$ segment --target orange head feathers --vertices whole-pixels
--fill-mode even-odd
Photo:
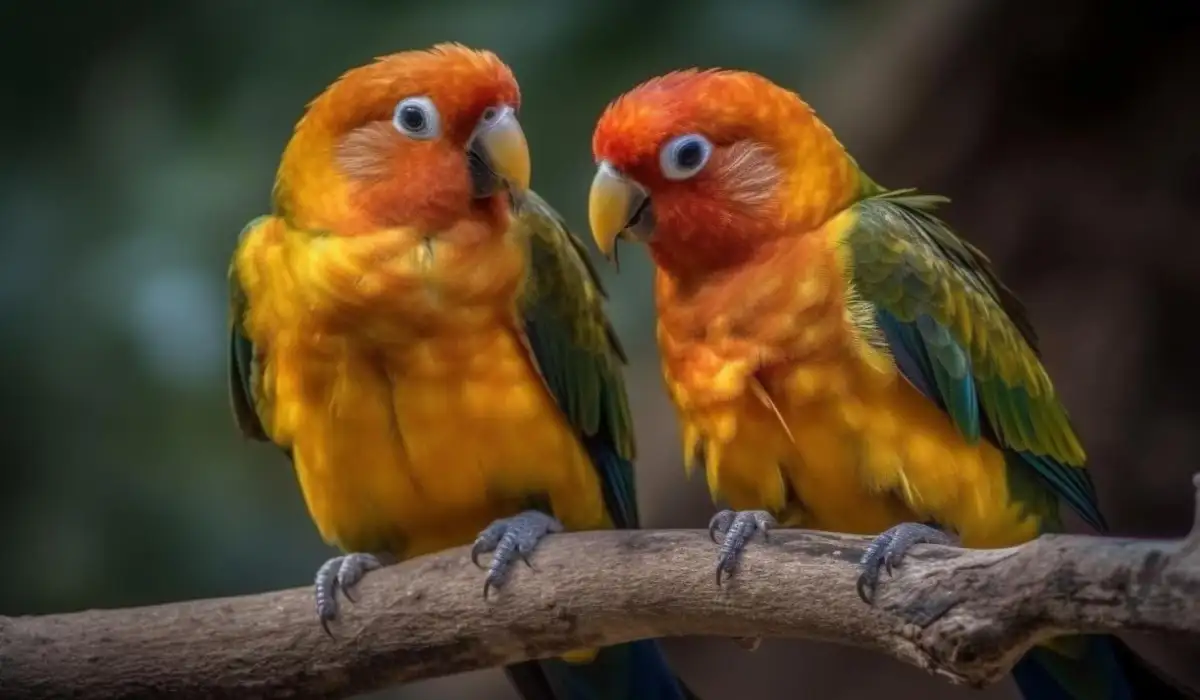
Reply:
[[[510,69],[495,54],[454,44],[440,44],[427,50],[398,52],[347,72],[309,104],[283,154],[274,195],[278,211],[298,226],[349,235],[392,226],[417,226],[434,232],[475,209],[493,211],[500,206],[501,182],[523,189],[528,186],[530,166],[526,141],[515,116],[520,100],[519,87]]]
[[[737,262],[754,253],[756,243],[816,227],[849,202],[858,192],[859,176],[856,166],[830,131],[799,96],[758,75],[742,71],[694,69],[674,72],[645,82],[611,102],[601,117],[593,135],[593,152],[599,168],[591,189],[589,214],[593,235],[602,251],[609,254],[623,233],[647,241],[660,267],[710,269]]]

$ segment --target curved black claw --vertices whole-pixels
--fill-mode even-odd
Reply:
[[[481,553],[494,553],[485,578],[483,595],[486,600],[490,588],[499,591],[507,578],[510,564],[518,557],[532,568],[529,557],[539,543],[547,534],[563,532],[564,526],[555,518],[540,511],[529,510],[512,517],[499,519],[493,522],[478,535],[471,551],[471,561],[480,568],[484,567],[477,561]]]
[[[723,574],[726,579],[731,578],[737,567],[738,560],[747,542],[756,532],[760,532],[764,541],[769,541],[769,530],[777,524],[774,517],[766,511],[758,510],[738,511],[724,510],[719,512],[710,520],[709,527],[710,540],[720,545],[716,575],[716,584],[721,586]],[[722,535],[721,541],[717,539],[717,532]]]
[[[755,652],[761,645],[762,641],[762,637],[735,637],[733,639],[736,644],[749,652]]]
[[[916,523],[903,523],[889,529],[877,537],[868,547],[860,561],[861,572],[856,585],[859,597],[868,605],[872,603],[880,575],[881,568],[886,570],[890,577],[893,573],[893,568],[899,565],[910,549],[917,544],[937,544],[952,545],[957,543],[956,538],[932,526]]]
[[[328,624],[337,617],[337,591],[341,590],[348,600],[354,601],[349,592],[368,572],[380,568],[384,565],[384,560],[381,556],[365,553],[353,553],[342,556],[336,556],[329,559],[318,569],[315,579],[315,600],[318,617],[325,632],[332,637]]]

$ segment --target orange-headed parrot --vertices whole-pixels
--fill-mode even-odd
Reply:
[[[914,543],[959,541],[974,548],[1013,545],[1059,528],[1059,499],[1064,500],[1092,526],[1104,530],[1081,444],[1039,358],[1036,337],[1016,296],[998,280],[985,255],[954,233],[935,213],[945,198],[883,188],[867,176],[800,96],[752,73],[724,70],[686,70],[651,79],[610,103],[594,131],[593,150],[599,167],[590,191],[590,224],[599,248],[610,254],[619,235],[646,242],[656,266],[657,333],[668,390],[681,420],[687,468],[702,451],[710,492],[737,510],[718,513],[710,527],[724,538],[716,576],[731,572],[747,537],[776,523],[879,536],[862,562],[861,594],[870,601],[882,565],[893,566]],[[1113,637],[1063,638],[1029,653],[1013,672],[1026,698],[1116,699],[1166,692],[1163,683],[1134,670],[1143,668],[1128,648]]]
[[[315,579],[316,608],[323,625],[337,616],[336,591],[352,588],[366,572],[393,561],[475,542],[473,554],[494,553],[483,590],[501,587],[513,559],[527,556],[549,531],[638,527],[632,467],[634,440],[622,375],[623,353],[603,310],[603,294],[581,244],[548,205],[528,188],[531,159],[518,121],[519,89],[511,70],[493,53],[444,43],[429,50],[396,53],[346,73],[310,104],[283,153],[273,193],[273,214],[254,219],[242,232],[230,270],[232,313],[230,383],[236,421],[245,435],[279,445],[293,463],[309,511],[323,538],[346,552],[321,566]],[[670,671],[656,641],[649,640],[507,668],[523,698],[677,700],[691,696]]]

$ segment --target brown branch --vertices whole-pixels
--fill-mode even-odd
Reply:
[[[549,656],[572,649],[658,636],[701,635],[817,638],[879,651],[964,684],[982,685],[999,679],[1031,644],[1055,633],[1142,630],[1200,633],[1200,496],[1197,492],[1197,525],[1187,539],[1170,541],[1049,535],[1020,547],[993,551],[922,546],[881,586],[874,610],[857,599],[854,583],[866,538],[804,531],[776,531],[769,544],[752,543],[734,580],[719,590],[714,582],[715,548],[701,531],[588,532],[550,537],[535,555],[535,571],[519,565],[504,592],[484,602],[481,576],[461,548],[374,572],[364,581],[329,640],[315,620],[309,588],[140,608],[0,619],[0,698],[128,698],[170,693],[172,697],[342,697],[387,685]]]

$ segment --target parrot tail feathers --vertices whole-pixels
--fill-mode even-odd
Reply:
[[[1143,698],[1169,700],[1199,700],[1200,694],[1188,689],[1149,664],[1117,637],[1096,635],[1070,637],[1054,639],[1045,646],[1034,647],[1014,667],[1013,676],[1024,700],[1139,700]]]
[[[558,658],[527,662],[506,667],[505,672],[523,700],[700,700],[670,669],[660,645],[654,640],[642,640],[601,649],[592,662],[574,663]]]

